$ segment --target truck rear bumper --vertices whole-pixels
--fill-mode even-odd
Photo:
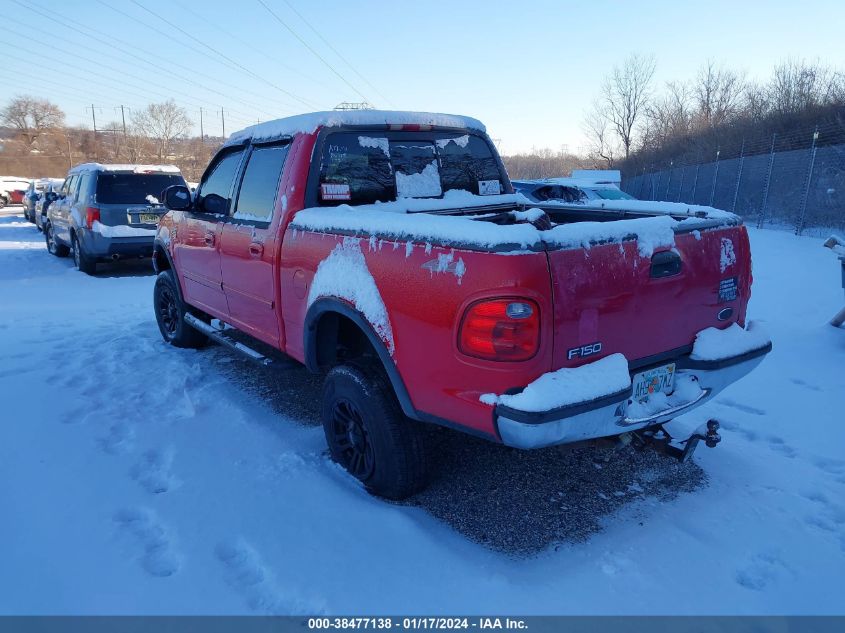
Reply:
[[[687,356],[675,360],[676,369],[675,380],[697,381],[698,390],[687,399],[647,415],[629,413],[629,405],[632,392],[630,388],[595,400],[541,412],[520,411],[500,404],[495,405],[494,417],[502,442],[508,446],[525,449],[538,448],[616,435],[666,422],[707,402],[728,386],[743,377],[759,365],[773,346],[767,345],[739,355],[714,361],[698,361]]]

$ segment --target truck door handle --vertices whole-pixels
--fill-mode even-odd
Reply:
[[[215,235],[212,233],[206,233],[204,237],[204,241],[206,245],[210,247],[214,246],[215,240]]]
[[[252,242],[249,246],[249,252],[251,256],[255,257],[259,257],[263,254],[264,248],[263,244],[256,242]]]

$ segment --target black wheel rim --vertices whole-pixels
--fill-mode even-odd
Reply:
[[[339,399],[334,404],[332,415],[332,425],[335,443],[338,449],[341,464],[353,475],[358,479],[365,480],[371,476],[374,470],[375,458],[371,442],[360,411],[356,405],[347,399]]]
[[[175,335],[179,322],[179,311],[175,296],[169,288],[162,287],[159,294],[158,313],[162,327],[169,338]]]

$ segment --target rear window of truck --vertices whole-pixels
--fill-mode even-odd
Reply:
[[[97,180],[97,202],[105,204],[140,203],[147,203],[147,196],[152,196],[159,200],[164,189],[172,185],[184,185],[185,181],[181,175],[160,173],[150,174],[140,174],[100,173]]]
[[[383,135],[349,132],[338,132],[328,136],[324,145],[321,159],[318,203],[322,205],[351,204],[365,204],[390,201],[399,198],[415,198],[438,197],[450,190],[464,190],[477,195],[498,194],[502,192],[502,177],[498,162],[486,141],[482,138],[471,134],[441,133],[434,132],[411,137],[406,133],[393,138]]]

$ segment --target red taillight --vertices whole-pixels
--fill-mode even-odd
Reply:
[[[496,299],[477,302],[468,308],[462,320],[459,336],[459,350],[466,355],[497,361],[521,361],[529,359],[535,355],[539,346],[539,308],[533,301],[522,299]]]
[[[88,229],[92,228],[94,222],[100,220],[100,209],[95,207],[86,207],[86,225]]]

